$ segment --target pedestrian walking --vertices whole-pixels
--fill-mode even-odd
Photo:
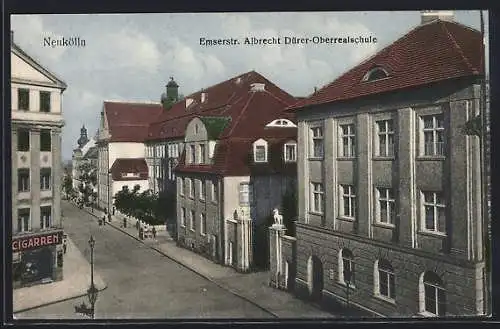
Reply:
[[[153,239],[156,239],[156,230],[154,226],[153,225],[152,230]]]
[[[106,217],[107,216],[103,215],[103,220],[102,218],[103,224],[104,225],[106,225]]]
[[[67,240],[66,235],[63,239],[63,252],[65,255],[67,248]]]

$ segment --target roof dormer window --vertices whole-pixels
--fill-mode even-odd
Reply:
[[[296,125],[291,121],[287,119],[278,119],[274,120],[265,126],[268,127],[296,127]]]
[[[377,66],[368,71],[365,75],[362,80],[364,82],[379,80],[384,79],[389,77],[388,73],[384,68]]]
[[[267,148],[268,146],[266,141],[262,139],[258,139],[260,140],[255,141],[253,147],[254,162],[258,163],[262,163],[267,162]]]
[[[297,145],[295,141],[290,141],[284,144],[284,158],[285,162],[296,162],[297,156]]]

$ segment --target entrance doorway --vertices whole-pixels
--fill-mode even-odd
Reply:
[[[24,285],[25,284],[39,281],[43,279],[52,278],[53,262],[54,264],[53,254],[51,248],[45,247],[46,248],[41,248],[30,251],[26,251],[22,256],[21,279]]]
[[[307,267],[308,273],[308,286],[309,290],[310,298],[315,301],[319,301],[322,297],[323,283],[323,266],[321,260],[316,256],[311,256],[308,261]]]

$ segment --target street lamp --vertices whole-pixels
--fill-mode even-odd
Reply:
[[[91,252],[91,283],[89,288],[87,291],[87,296],[90,304],[90,308],[88,308],[84,301],[80,306],[75,306],[75,312],[84,314],[90,316],[93,320],[95,316],[95,304],[97,300],[98,294],[98,290],[95,286],[94,281],[93,252],[95,245],[95,240],[92,234],[88,242],[90,246]]]

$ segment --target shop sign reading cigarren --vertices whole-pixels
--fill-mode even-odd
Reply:
[[[12,246],[13,252],[25,251],[26,250],[35,249],[41,247],[49,246],[54,245],[61,244],[63,239],[63,231],[58,231],[42,235],[30,236],[23,237],[12,240]]]

